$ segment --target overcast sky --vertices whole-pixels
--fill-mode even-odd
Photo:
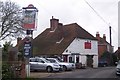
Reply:
[[[75,23],[79,24],[79,25],[90,33],[94,36],[96,36],[96,32],[99,32],[101,37],[103,37],[103,34],[106,34],[107,41],[109,42],[109,24],[111,25],[112,29],[112,44],[115,48],[113,49],[116,50],[118,46],[118,1],[120,0],[85,0],[94,8],[94,10],[106,21],[104,21],[99,17],[97,15],[84,0],[11,0],[12,2],[16,2],[22,9],[22,7],[26,7],[30,4],[34,4],[33,5],[38,8],[39,11],[38,16],[38,26],[36,31],[34,31],[34,38],[38,35],[45,30],[45,29],[50,27],[50,19],[51,19],[53,15],[55,19],[56,18],[60,20],[58,21],[64,24],[64,25],[66,24]]]

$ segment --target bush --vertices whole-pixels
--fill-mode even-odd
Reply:
[[[10,70],[10,65],[6,64],[8,63],[3,63],[2,66],[2,80],[4,80],[8,78],[11,79],[9,78],[14,78],[14,74],[13,71]]]

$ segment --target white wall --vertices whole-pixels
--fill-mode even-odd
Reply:
[[[98,56],[93,56],[93,67],[96,68],[98,67]]]
[[[74,40],[70,45],[64,52],[65,54],[67,49],[68,51],[68,53],[75,53],[86,54],[90,54],[88,55],[94,54],[98,55],[98,45],[96,40],[92,40],[82,39],[77,38],[75,39]],[[91,41],[91,49],[84,49],[84,43],[88,41]]]
[[[63,54],[69,54],[69,56],[71,56],[75,57],[75,55],[70,55],[70,53],[75,54],[73,53],[77,54],[76,53],[80,54],[79,60],[80,59],[79,61],[81,62],[81,63],[86,65],[87,61],[86,63],[87,59],[87,56],[85,55],[94,55],[93,58],[93,67],[98,67],[98,42],[95,40],[81,39],[77,38],[73,40],[73,41],[64,52]],[[84,47],[84,43],[88,41],[92,42],[91,43],[91,49],[85,49]],[[67,49],[68,52],[66,52]]]
[[[86,67],[86,65],[87,57],[85,56],[81,56],[81,62],[83,65],[84,63]]]

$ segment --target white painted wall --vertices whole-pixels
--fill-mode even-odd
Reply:
[[[94,53],[94,54],[98,55],[98,44],[96,40],[92,40],[82,39],[77,38],[75,39],[74,40],[70,45],[64,52],[65,54],[67,49],[68,51],[68,53],[76,53],[85,54],[89,54],[90,55]],[[91,49],[84,49],[84,43],[88,41],[91,41]]]
[[[76,53],[75,54],[77,53],[80,54],[79,60],[80,58],[79,62],[80,60],[81,63],[86,65],[87,61],[86,63],[87,59],[86,55],[94,55],[93,58],[93,67],[98,67],[98,41],[94,40],[82,39],[77,38],[73,40],[73,41],[64,52],[63,54],[69,54],[69,55],[74,57],[76,56],[74,55],[70,55],[72,52],[72,54]],[[84,47],[84,43],[88,41],[92,42],[91,43],[91,49],[85,49]],[[66,52],[67,49],[68,52]]]
[[[93,56],[93,61],[94,59],[93,63],[93,67],[96,68],[98,67],[98,56]]]
[[[83,65],[84,63],[86,67],[86,63],[87,59],[86,56],[81,56],[81,62]]]

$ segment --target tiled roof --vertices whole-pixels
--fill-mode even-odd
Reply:
[[[48,28],[39,35],[33,40],[33,52],[35,56],[38,55],[55,54],[62,55],[60,54],[64,52],[64,51],[71,43],[75,38],[88,39],[93,40],[97,40],[97,39],[81,27],[76,23],[71,23],[73,24],[70,24],[62,26],[62,29],[58,28],[53,32],[52,33],[50,28]]]

